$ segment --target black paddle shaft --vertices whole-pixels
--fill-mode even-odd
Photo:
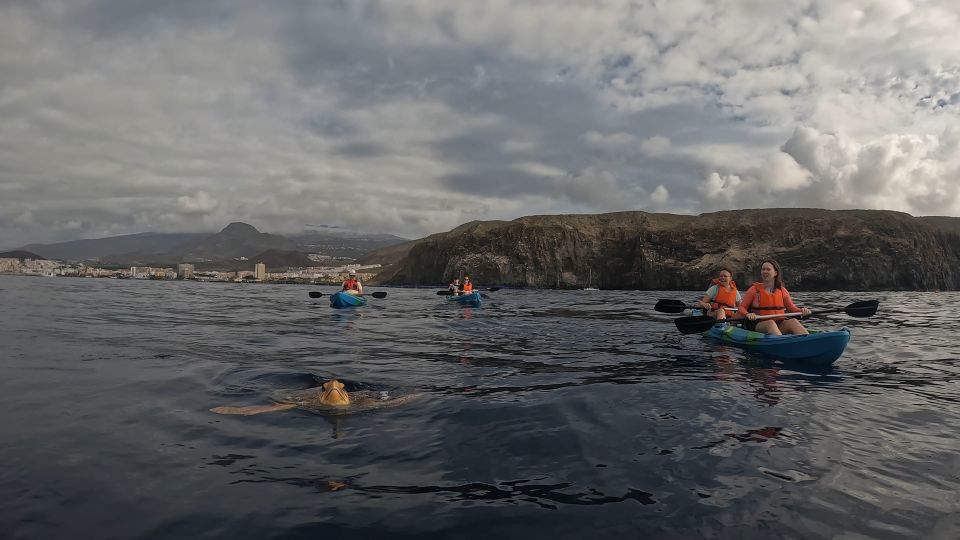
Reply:
[[[310,298],[319,298],[323,296],[323,293],[318,291],[309,291],[308,294]],[[372,297],[381,299],[387,296],[386,292],[379,291],[371,294]],[[367,296],[365,295],[357,295],[360,296]]]
[[[832,308],[813,312],[810,316],[831,313],[844,312],[850,316],[857,317],[868,317],[875,314],[880,303],[876,300],[854,302],[843,308]],[[675,319],[675,325],[680,332],[685,334],[700,333],[707,331],[719,322],[709,316],[690,316]],[[743,318],[734,318],[722,321],[731,324],[740,324],[749,319]],[[783,318],[802,318],[800,314],[785,314]],[[775,315],[769,318],[776,318]]]

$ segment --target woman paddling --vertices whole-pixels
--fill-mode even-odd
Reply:
[[[809,316],[812,312],[806,308],[800,308],[795,305],[781,279],[780,266],[775,261],[767,259],[762,262],[760,275],[762,281],[754,283],[743,296],[739,308],[741,313],[745,313],[748,320],[753,321],[760,315],[774,315],[788,312],[801,312],[803,316]],[[789,334],[805,335],[809,333],[797,319],[775,318],[747,324],[749,329],[774,335]],[[754,329],[749,327],[755,325]]]
[[[721,267],[718,278],[714,279],[702,298],[698,303],[705,313],[717,320],[724,320],[729,315],[735,314],[742,299],[741,295],[732,279],[732,275],[729,269]]]

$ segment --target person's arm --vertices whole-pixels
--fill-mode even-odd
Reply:
[[[701,307],[706,310],[712,309],[711,308],[710,304],[716,296],[718,291],[718,285],[713,285],[709,287],[700,301]]]
[[[785,308],[787,309],[787,312],[793,312],[791,313],[799,312],[803,314],[803,316],[807,316],[812,312],[807,308],[801,308],[795,305],[786,287],[782,287]]]
[[[756,293],[752,287],[742,296],[739,306],[739,314],[742,316],[748,317],[752,315],[749,311],[750,306],[754,301]]]
[[[363,294],[363,289],[362,284],[361,284],[358,279],[357,284],[357,288],[358,294]]]

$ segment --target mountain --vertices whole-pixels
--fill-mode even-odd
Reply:
[[[149,232],[96,239],[79,240],[48,244],[30,244],[19,249],[39,254],[51,259],[68,260],[97,260],[110,255],[135,252],[144,255],[152,255],[166,253],[191,242],[210,235],[207,233],[153,233]]]
[[[405,243],[410,240],[387,234],[367,234],[334,230],[327,232],[310,232],[286,237],[296,244],[297,248],[301,251],[321,254],[334,257],[345,257],[356,259],[370,252],[394,245]]]
[[[251,257],[268,249],[291,250],[297,249],[295,243],[281,236],[261,232],[251,225],[234,221],[218,233],[198,239],[179,248],[175,253],[177,258],[183,262],[225,260],[243,257]]]
[[[19,250],[14,251],[0,252],[0,259],[7,258],[13,259],[14,258],[22,260],[26,259],[41,260],[48,260],[44,257],[27,251]]]
[[[178,234],[144,233],[88,240],[80,240],[50,244],[33,244],[20,248],[49,258],[75,261],[95,260],[105,264],[128,265],[167,265],[179,262],[227,261],[242,257],[249,258],[269,249],[315,253],[335,257],[357,258],[368,252],[407,241],[402,238],[385,234],[366,234],[337,230],[304,233],[288,237],[262,233],[251,225],[236,222],[229,225],[218,233],[186,233]]]
[[[760,260],[771,257],[782,264],[785,281],[792,290],[960,290],[960,217],[917,218],[904,213],[872,210],[766,209],[709,213],[696,216],[626,212],[595,215],[530,216],[511,221],[474,222],[395,248],[399,260],[382,271],[374,281],[384,284],[440,284],[467,273],[478,284],[526,287],[569,288],[585,286],[592,273],[593,285],[608,289],[703,290],[721,266],[731,267],[736,281],[744,287],[757,280]]]
[[[256,255],[249,260],[251,267],[256,263],[260,262],[264,263],[268,271],[283,270],[289,268],[295,268],[315,266],[318,264],[309,259],[304,253],[297,251],[286,251],[273,249],[269,249]]]

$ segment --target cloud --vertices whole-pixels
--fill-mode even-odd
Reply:
[[[919,214],[960,214],[957,190],[960,62],[960,8],[953,2],[818,0],[760,2],[680,0],[668,4],[643,0],[435,2],[431,0],[264,4],[250,0],[164,3],[110,0],[39,0],[0,2],[0,242],[2,246],[123,232],[217,230],[231,221],[250,220],[270,232],[295,232],[318,219],[343,227],[415,237],[447,229],[471,219],[510,219],[531,213],[594,212],[628,209],[693,212],[748,206],[798,206],[887,208]]]
[[[650,195],[650,200],[656,204],[660,205],[664,204],[668,201],[669,197],[669,192],[667,188],[662,185],[658,185]]]
[[[640,145],[640,151],[649,156],[653,156],[653,157],[665,155],[670,147],[670,141],[666,137],[660,136],[655,136],[645,139]]]
[[[181,196],[177,198],[177,207],[178,211],[184,214],[207,214],[215,210],[219,205],[218,201],[204,191],[199,191],[193,196]]]

